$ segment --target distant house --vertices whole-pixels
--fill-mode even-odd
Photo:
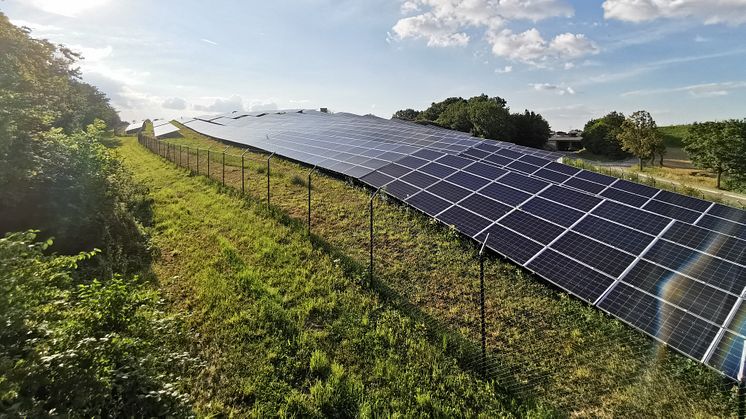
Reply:
[[[582,132],[579,130],[572,130],[568,132],[559,131],[552,133],[547,143],[558,151],[576,151],[582,149]]]

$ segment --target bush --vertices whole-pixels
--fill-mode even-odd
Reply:
[[[130,275],[138,272],[150,262],[150,254],[143,225],[150,222],[150,202],[145,190],[135,184],[114,153],[100,142],[106,136],[104,123],[98,120],[84,131],[69,135],[57,128],[39,134],[35,140],[33,150],[17,158],[33,160],[35,169],[15,178],[0,194],[0,233],[33,229],[41,230],[46,237],[54,237],[58,250],[66,255],[97,248],[104,250],[88,264],[91,275],[110,277],[115,272]]]
[[[24,233],[13,233],[0,240],[0,257],[4,262],[0,267],[0,321],[4,326],[0,331],[0,411],[10,415],[36,417],[49,415],[100,416],[155,416],[188,414],[188,397],[179,391],[178,376],[193,363],[188,355],[175,350],[182,342],[175,342],[182,336],[179,319],[168,317],[161,310],[161,302],[156,292],[135,277],[128,281],[118,275],[109,280],[76,285],[70,273],[80,262],[92,257],[95,251],[74,256],[44,256],[52,241],[36,242],[36,231]]]

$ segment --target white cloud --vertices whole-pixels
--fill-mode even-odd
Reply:
[[[717,97],[729,95],[731,91],[743,89],[746,89],[746,81],[731,81],[727,82],[720,82],[699,84],[670,88],[650,89],[630,91],[623,93],[622,96],[643,96],[664,94],[671,93],[685,92],[696,98],[700,98]]]
[[[174,98],[169,98],[164,101],[161,106],[164,108],[168,109],[183,110],[187,108],[187,103],[185,99],[177,97],[172,97]]]
[[[198,104],[193,106],[195,110],[200,111],[222,113],[234,111],[245,111],[243,100],[239,95],[234,95],[228,98],[215,98],[211,104],[207,105]]]
[[[84,12],[106,5],[110,0],[32,0],[31,4],[38,9],[48,13],[60,15],[68,17],[75,17]]]
[[[508,65],[501,69],[496,69],[495,72],[499,74],[504,74],[512,72],[513,68],[512,66]]]
[[[551,17],[563,16],[568,17],[573,16],[573,8],[561,0],[536,0],[530,1],[512,0],[407,0],[402,3],[402,12],[406,14],[413,13],[417,14],[399,19],[392,28],[393,36],[389,36],[387,40],[395,39],[400,40],[408,38],[426,40],[429,47],[447,47],[467,45],[471,38],[467,31],[478,29],[484,29],[490,32],[495,32],[511,20],[529,20],[534,22]]]
[[[218,43],[211,40],[204,38],[199,39],[203,42],[208,43],[208,44],[216,46],[219,45]]]
[[[558,35],[548,43],[536,28],[533,28],[521,33],[514,33],[508,29],[504,29],[498,32],[491,32],[487,34],[488,41],[492,46],[492,51],[495,55],[507,58],[511,60],[535,65],[554,60],[562,61],[573,60],[589,54],[595,54],[599,52],[599,48],[594,43],[581,34],[566,33]]]
[[[533,83],[528,85],[532,87],[537,91],[545,91],[554,92],[559,95],[574,95],[576,92],[572,87],[547,83]]]
[[[603,6],[605,19],[615,19],[623,21],[636,22],[650,21],[661,18],[675,19],[688,18],[695,19],[707,24],[725,23],[735,25],[746,23],[746,0],[678,0],[674,1],[666,0],[605,0]]]
[[[427,46],[436,47],[463,46],[469,43],[469,37],[466,33],[457,31],[459,27],[456,22],[450,21],[441,21],[436,16],[430,13],[400,19],[392,29],[398,39],[412,38],[415,39],[427,39]]]

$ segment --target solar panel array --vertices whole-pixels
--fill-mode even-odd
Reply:
[[[179,131],[179,128],[167,121],[166,122],[154,123],[154,134],[156,138],[170,134],[172,134]]]
[[[735,378],[746,332],[746,212],[725,206],[557,163],[560,154],[475,138],[463,133],[405,122],[347,114],[332,115],[311,111],[277,113],[233,113],[197,118],[183,123],[191,129],[213,138],[240,143],[358,179],[481,242],[488,236],[487,247],[538,274],[550,282],[696,360]]]
[[[129,133],[138,132],[142,129],[143,123],[144,122],[141,122],[137,123],[132,123],[128,125],[125,129],[125,133]]]

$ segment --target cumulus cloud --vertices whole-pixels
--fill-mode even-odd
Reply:
[[[512,66],[508,65],[501,69],[496,69],[495,72],[499,74],[504,74],[512,72],[513,68]]]
[[[428,46],[435,47],[464,46],[468,43],[470,38],[466,33],[460,32],[458,23],[454,21],[441,20],[431,13],[427,13],[419,15],[405,18],[398,21],[392,29],[398,39],[410,38],[417,39],[425,39]]]
[[[483,30],[486,39],[491,45],[494,54],[515,61],[534,64],[553,59],[565,61],[598,51],[598,47],[583,35],[567,33],[559,35],[547,43],[536,28],[517,34],[506,28],[507,24],[515,20],[526,20],[535,22],[552,17],[570,17],[574,15],[573,7],[561,0],[407,0],[402,3],[402,13],[411,15],[398,20],[386,40],[390,40],[416,39],[425,40],[429,47],[444,47],[465,46],[470,42],[475,31]]]
[[[537,64],[551,60],[571,61],[585,55],[598,53],[599,49],[596,44],[581,34],[564,33],[559,35],[547,42],[536,28],[533,28],[521,33],[514,33],[508,29],[504,29],[498,32],[491,32],[487,34],[488,41],[492,46],[492,52],[496,55],[515,61],[532,64]]]
[[[222,113],[237,111],[243,111],[245,110],[242,98],[236,94],[228,98],[214,98],[213,104],[205,105],[198,104],[193,106],[195,110],[200,111]]]
[[[167,98],[162,104],[162,107],[168,109],[183,110],[187,108],[187,103],[185,99],[177,97]]]
[[[573,95],[577,92],[571,87],[567,86],[563,86],[549,83],[533,83],[528,85],[532,87],[537,91],[544,91],[553,92],[559,95]]]
[[[674,19],[679,18],[690,18],[699,20],[706,24],[724,23],[734,25],[746,24],[746,0],[679,0],[675,1],[665,0],[607,0],[603,2],[604,18],[633,22],[641,22],[664,18]]]

